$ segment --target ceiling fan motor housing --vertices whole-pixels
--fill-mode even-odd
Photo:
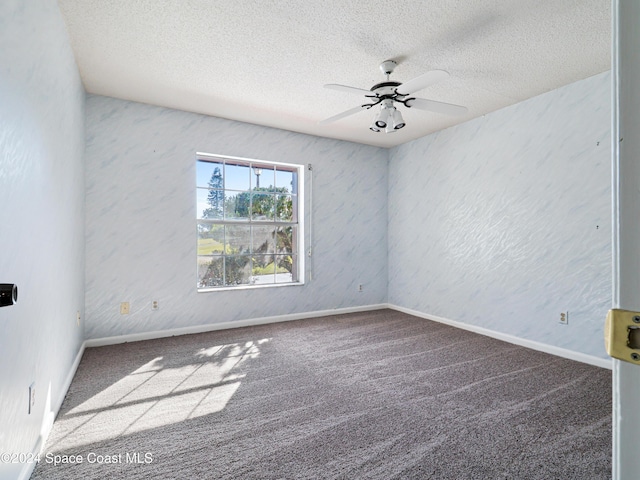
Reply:
[[[384,75],[390,75],[393,71],[397,65],[397,64],[398,63],[393,60],[389,60],[385,61],[380,64],[380,68]]]
[[[393,95],[397,87],[401,85],[401,82],[389,81],[385,81],[387,82],[382,82],[377,84],[373,86],[370,90],[380,96],[389,95]]]

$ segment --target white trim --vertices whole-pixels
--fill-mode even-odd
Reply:
[[[267,163],[280,166],[296,168],[304,168],[304,164],[298,164],[281,162],[263,159],[258,159],[254,158],[233,156],[222,154],[216,154],[196,151],[196,157],[206,157],[201,160],[208,161],[215,160],[216,158],[227,159],[234,161],[239,161],[243,163],[248,163],[246,162],[255,163]]]
[[[209,324],[173,329],[139,333],[86,340],[81,348],[102,346],[191,334],[236,328],[320,317],[377,310],[386,308],[402,312],[416,317],[434,321],[532,349],[603,368],[612,369],[612,359],[605,359],[539,342],[452,320],[387,303],[364,306],[340,308],[249,319]]]
[[[622,52],[620,30],[620,0],[611,1],[612,9],[611,83],[611,214],[612,222],[611,227],[612,257],[612,308],[621,308],[620,285],[621,281],[620,252],[620,145],[619,140],[621,136],[620,126],[620,59],[618,55]],[[622,472],[634,472],[635,466],[628,467],[623,459],[623,454],[628,448],[622,438],[623,434],[627,432],[622,420],[622,414],[626,413],[622,403],[624,391],[621,385],[624,366],[619,362],[614,362],[612,382],[612,479],[618,480],[624,477]],[[630,430],[635,430],[636,420],[630,425]],[[638,418],[632,415],[632,419]]]
[[[38,462],[31,462],[29,463],[25,463],[23,464],[19,475],[17,480],[28,480],[31,476]],[[47,438],[52,427],[49,427],[46,436],[44,437],[41,435],[39,436],[37,441],[31,452],[34,457],[39,454],[46,443]]]
[[[620,156],[620,143],[618,139],[621,137],[619,112],[620,114],[620,77],[618,53],[620,49],[620,40],[619,36],[620,26],[620,8],[619,1],[612,0],[612,39],[611,62],[611,145],[612,156],[611,165],[611,210],[612,226],[611,231],[612,257],[612,308],[621,308],[620,297],[620,219],[619,215],[620,207],[620,165],[618,160]]]
[[[46,411],[41,428],[41,432],[31,452],[35,456],[43,453],[46,442],[53,427],[53,424],[59,412],[77,370],[86,346],[86,340],[81,345],[71,366],[63,384],[62,383],[60,394],[52,408],[48,416]],[[28,480],[35,469],[36,463],[24,463],[18,478],[20,480]]]
[[[305,224],[305,167],[301,164],[294,164],[247,158],[200,152],[196,152],[196,162],[209,162],[214,163],[216,159],[222,162],[223,171],[226,172],[227,159],[231,165],[244,165],[252,169],[254,164],[264,164],[258,168],[265,168],[266,163],[273,168],[274,175],[279,166],[282,171],[289,171],[296,176],[297,180],[292,187],[291,198],[295,200],[296,221],[286,222],[275,219],[270,222],[266,221],[253,221],[250,216],[247,220],[239,221],[225,218],[217,219],[201,218],[196,211],[196,222],[201,223],[207,223],[213,225],[242,225],[247,226],[251,225],[290,226],[298,226],[296,250],[290,255],[296,257],[297,269],[297,279],[293,282],[256,285],[248,284],[239,286],[209,287],[198,288],[198,293],[207,292],[272,287],[288,285],[295,285],[299,286],[305,284]],[[227,189],[225,180],[222,191],[241,193],[241,190]],[[196,190],[210,190],[198,184],[198,179],[196,179]],[[198,259],[212,256],[197,254]],[[251,179],[249,187],[253,190],[253,183]]]
[[[78,368],[82,357],[86,347],[86,341],[84,341],[80,347],[78,352],[70,369],[61,390],[61,393],[55,405],[55,409],[56,417],[61,407],[67,393]],[[47,434],[48,437],[48,431]]]
[[[562,348],[535,341],[521,338],[513,335],[503,333],[477,326],[468,324],[461,322],[423,313],[418,311],[390,304],[389,303],[388,308],[395,310],[428,320],[434,321],[494,338],[514,344],[584,363],[611,370],[612,368],[612,363],[611,359],[605,359],[585,354]]]
[[[246,284],[228,287],[207,287],[196,290],[198,294],[202,293],[206,293],[224,291],[229,291],[246,290],[266,288],[280,287],[297,286],[303,286],[306,284],[303,282],[293,282],[289,283],[281,283],[257,284]]]
[[[137,341],[148,340],[183,335],[201,333],[220,330],[267,324],[342,314],[363,312],[388,308],[388,304],[378,304],[374,305],[340,308],[275,316],[254,318],[250,319],[209,324],[173,329],[139,333],[85,340],[86,347],[93,347],[111,345]]]

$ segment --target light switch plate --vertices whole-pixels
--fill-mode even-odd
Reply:
[[[33,383],[29,386],[29,393],[28,410],[28,414],[31,414],[35,406],[35,382],[31,382]]]

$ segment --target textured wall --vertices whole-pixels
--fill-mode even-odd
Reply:
[[[386,303],[387,281],[387,150],[321,138],[99,96],[88,96],[87,106],[86,280],[87,339],[327,309]],[[313,258],[307,260],[307,281],[305,285],[237,291],[196,293],[195,155],[198,151],[313,166]],[[121,301],[131,301],[131,314],[123,316],[118,312]],[[306,174],[306,211],[309,212],[309,178]],[[159,311],[151,311],[151,301],[160,301]],[[357,292],[358,283],[365,285],[362,293]]]
[[[84,240],[83,236],[84,198],[84,93],[68,41],[66,30],[55,0],[3,0],[0,6],[0,186],[0,283],[16,283],[19,288],[18,304],[0,309],[0,452],[30,452],[53,419],[66,379],[82,341],[82,327],[76,326],[76,311],[83,313],[84,295]],[[22,465],[0,464],[0,478],[16,478]],[[36,405],[33,413],[28,415],[28,386],[36,380]]]
[[[603,343],[603,323],[611,298],[610,117],[610,74],[604,73],[391,150],[389,168],[389,302],[426,313],[605,358]],[[569,310],[569,326],[558,325],[560,312]]]

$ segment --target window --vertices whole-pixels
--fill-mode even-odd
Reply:
[[[254,286],[268,286],[303,283],[302,233],[301,166],[204,154],[197,154],[197,286],[199,291]]]

